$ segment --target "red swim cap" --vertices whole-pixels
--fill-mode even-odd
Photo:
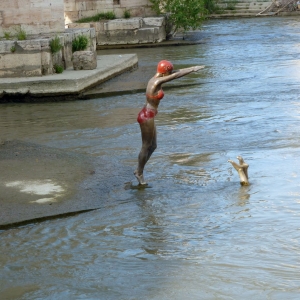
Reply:
[[[173,68],[173,67],[172,63],[166,60],[163,60],[159,62],[157,68],[157,72],[163,74],[167,73],[168,72],[172,72]]]

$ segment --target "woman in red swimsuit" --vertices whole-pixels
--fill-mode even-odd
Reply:
[[[145,105],[138,115],[137,120],[140,124],[142,139],[142,147],[138,157],[138,167],[134,173],[140,185],[145,185],[147,184],[144,180],[143,174],[144,168],[147,162],[156,148],[157,146],[157,140],[156,127],[154,122],[154,118],[157,113],[157,109],[161,99],[164,97],[164,93],[162,89],[162,84],[169,81],[182,77],[192,72],[195,72],[199,70],[204,68],[204,66],[195,66],[174,71],[172,63],[165,60],[163,60],[158,63],[157,69],[157,73],[149,80],[146,90],[146,103]]]

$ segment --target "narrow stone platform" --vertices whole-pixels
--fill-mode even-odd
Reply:
[[[94,70],[78,70],[68,69],[63,72],[64,73],[37,77],[3,78],[0,79],[0,103],[14,101],[23,102],[28,101],[45,101],[66,100],[73,99],[89,88],[120,74],[138,66],[138,58],[136,54],[123,54],[121,55],[97,55],[97,68]]]

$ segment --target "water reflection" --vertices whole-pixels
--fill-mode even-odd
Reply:
[[[1,296],[8,299],[231,299],[297,299],[299,294],[299,159],[299,78],[297,70],[299,50],[298,18],[260,18],[258,19],[210,21],[194,36],[203,38],[207,43],[188,47],[136,49],[144,76],[153,72],[157,61],[163,58],[173,60],[175,67],[200,64],[209,66],[203,74],[182,79],[180,90],[175,85],[167,90],[157,116],[158,148],[145,169],[149,187],[145,189],[115,187],[103,209],[65,219],[55,220],[1,232],[0,277]],[[140,145],[140,132],[135,120],[137,113],[144,103],[144,93],[109,97],[80,102],[15,105],[0,105],[1,138],[15,138],[110,159],[117,157],[122,163],[134,169]],[[238,155],[243,156],[249,165],[250,186],[241,188],[238,175],[226,161]],[[133,51],[118,50],[121,54]],[[135,179],[128,173],[128,181]],[[118,84],[115,79],[109,84]]]

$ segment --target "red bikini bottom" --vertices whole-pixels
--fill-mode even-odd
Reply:
[[[152,109],[145,107],[139,112],[137,119],[138,123],[142,123],[150,119],[154,118],[157,114],[158,113],[156,109]]]

